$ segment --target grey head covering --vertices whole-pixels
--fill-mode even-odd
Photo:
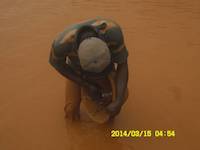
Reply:
[[[90,72],[99,73],[103,71],[110,63],[111,61],[111,57],[109,49],[106,43],[102,40],[98,38],[94,37],[91,37],[84,40],[80,43],[78,51],[78,55],[80,62],[80,64],[83,70]]]

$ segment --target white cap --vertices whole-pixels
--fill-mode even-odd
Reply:
[[[83,70],[90,72],[99,73],[103,71],[110,63],[111,61],[111,57],[109,49],[106,43],[102,40],[98,38],[94,37],[91,37],[84,40],[80,43],[78,51],[78,55],[80,62],[80,64]]]

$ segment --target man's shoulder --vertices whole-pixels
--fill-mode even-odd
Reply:
[[[75,35],[78,30],[79,29],[84,26],[89,25],[95,22],[98,19],[90,19],[92,20],[87,20],[82,22],[76,23],[78,24],[73,24],[65,28],[64,31],[60,32],[57,36],[54,41],[55,41],[55,45],[61,45],[65,43],[68,43],[73,42],[73,41],[75,37]]]
[[[96,27],[102,24],[106,23],[106,29],[104,29],[104,32],[112,28],[115,28],[115,30],[120,30],[120,28],[118,24],[112,20],[111,19],[107,19],[102,17],[96,17],[96,18],[80,22],[76,24],[73,24],[65,28],[64,31],[60,32],[56,37],[54,41],[54,42],[56,46],[58,45],[62,45],[64,43],[68,43],[73,42],[74,38],[75,35],[78,30],[79,29],[84,26],[90,25]]]
[[[98,27],[100,31],[104,36],[109,46],[110,44],[111,46],[112,47],[118,47],[122,45],[124,41],[122,30],[119,24],[116,22],[110,19],[104,18],[99,18],[91,25]]]
[[[128,54],[128,50],[127,50],[124,42],[124,38],[122,30],[119,24],[112,20],[108,19],[101,19],[101,21],[99,21],[99,24],[102,24],[102,30],[100,27],[100,32],[103,34],[106,41],[108,45],[112,55],[112,58],[113,62],[120,63],[118,64],[125,62],[127,60]],[[104,24],[106,25],[103,25]]]
[[[59,33],[56,37],[53,43],[53,48],[56,52],[58,55],[63,55],[61,54],[66,53],[73,49],[73,45],[74,45],[76,41],[75,37],[76,38],[77,31],[84,26],[90,25],[94,27],[99,28],[101,33],[103,33],[107,41],[108,45],[111,45],[111,47],[119,47],[123,42],[123,35],[120,26],[114,21],[113,20],[101,17],[96,17],[96,18],[88,20],[74,24],[65,28],[63,32]],[[104,28],[101,28],[102,27]]]

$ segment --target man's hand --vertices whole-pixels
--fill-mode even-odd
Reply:
[[[113,102],[107,106],[106,110],[107,110],[111,117],[113,117],[117,115],[120,111],[121,109],[121,105],[117,102],[115,101]]]
[[[75,106],[77,107],[73,106],[73,104],[72,103],[69,103],[65,104],[64,110],[65,112],[65,117],[72,121],[78,121],[80,118],[80,105]]]

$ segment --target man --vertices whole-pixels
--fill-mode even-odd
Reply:
[[[95,82],[95,77],[97,78],[106,77],[113,70],[116,74],[115,80],[116,92],[116,99],[107,106],[106,110],[110,115],[112,117],[116,116],[120,111],[122,106],[126,99],[125,97],[127,89],[128,75],[128,67],[127,62],[128,52],[124,43],[123,35],[120,26],[113,21],[106,19],[101,18],[97,18],[74,25],[68,28],[57,37],[53,42],[49,61],[52,66],[62,75],[80,86],[86,88],[90,97],[95,100],[100,100],[102,95],[100,87]],[[80,104],[80,100],[74,100],[73,108],[65,108],[66,114],[74,119],[78,116],[79,112]]]

